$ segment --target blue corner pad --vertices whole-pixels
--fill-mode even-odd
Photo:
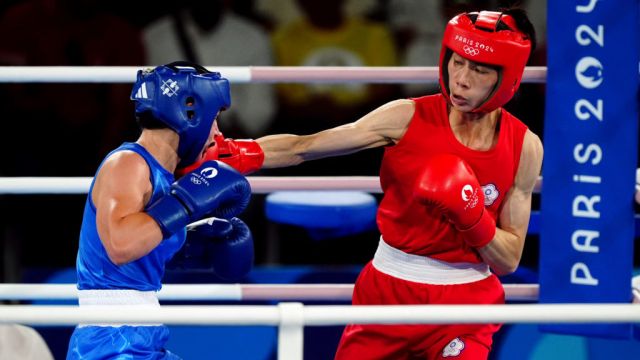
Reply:
[[[354,227],[370,226],[375,223],[377,207],[377,202],[374,196],[366,192],[350,191],[282,191],[269,194],[266,198],[265,212],[268,220],[278,223],[298,226],[310,229],[346,229]]]

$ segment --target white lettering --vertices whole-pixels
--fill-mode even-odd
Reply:
[[[591,218],[600,218],[600,213],[594,209],[595,204],[600,202],[601,198],[598,194],[589,198],[583,195],[579,195],[574,198],[572,206],[572,215],[576,217]],[[582,209],[580,205],[584,205]]]
[[[574,158],[578,163],[582,164],[586,163],[589,159],[592,153],[596,153],[591,161],[591,165],[598,165],[602,159],[602,150],[599,145],[595,144],[589,144],[586,149],[581,155],[581,153],[584,148],[584,144],[580,143],[574,147]]]
[[[575,263],[571,269],[571,283],[574,284],[583,285],[598,286],[598,279],[594,278],[591,274],[586,264],[582,263]],[[579,277],[580,274],[583,277]]]
[[[600,47],[604,47],[604,26],[598,24],[597,32],[587,25],[583,25],[577,26],[575,36],[578,43],[583,46],[587,46],[591,44],[592,40],[596,42]]]
[[[598,121],[603,122],[603,99],[597,99],[595,107],[589,100],[583,99],[579,99],[575,104],[574,108],[574,112],[577,118],[581,120],[587,120],[594,116]]]
[[[580,13],[588,13],[592,12],[595,7],[598,0],[590,0],[588,5],[584,6],[585,5],[577,5],[576,7],[576,11]]]
[[[494,49],[488,45],[479,42],[465,37],[460,35],[454,35],[454,40],[466,45],[472,46],[481,50],[482,50],[493,53]]]
[[[572,235],[571,241],[574,249],[581,252],[595,253],[599,253],[599,246],[590,245],[594,239],[599,238],[599,231],[583,230],[576,230]]]
[[[574,174],[573,177],[573,181],[576,182],[586,183],[595,184],[600,184],[601,182],[601,177],[599,176],[584,175],[580,175]]]

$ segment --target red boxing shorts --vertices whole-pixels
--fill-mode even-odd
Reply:
[[[447,279],[446,270],[440,266],[447,263],[423,257],[428,264],[421,268],[416,268],[416,259],[405,260],[406,256],[415,257],[409,253],[399,257],[388,251],[399,252],[382,242],[373,261],[367,264],[356,281],[353,297],[353,305],[408,305],[441,304],[504,304],[504,290],[498,278],[490,273],[483,274],[474,268],[478,264],[469,264],[473,269],[460,271],[459,264],[451,269],[455,284],[443,284]],[[493,334],[500,328],[499,324],[448,324],[446,325],[348,325],[344,330],[335,359],[339,360],[356,359],[362,360],[383,359],[487,359],[491,347]],[[432,276],[437,284],[412,281],[400,278],[403,273],[413,280],[423,280],[424,276]],[[464,283],[459,283],[466,278],[474,279],[480,276],[480,280]],[[376,267],[393,272],[396,277],[383,272]],[[390,260],[394,265],[388,267]]]

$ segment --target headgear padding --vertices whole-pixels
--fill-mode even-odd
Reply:
[[[478,13],[463,13],[456,16],[449,21],[445,30],[440,57],[440,84],[441,90],[446,99],[450,101],[447,66],[452,51],[465,58],[474,62],[498,67],[498,81],[493,91],[483,103],[472,112],[489,112],[504,105],[513,97],[519,86],[531,49],[531,42],[527,36],[517,28],[515,20],[512,16],[498,12],[483,11]],[[497,30],[499,21],[503,23],[510,29],[506,30]],[[475,23],[471,20],[470,15],[477,15]]]
[[[159,66],[151,70],[139,70],[130,98],[135,102],[135,116],[148,112],[156,119],[160,121],[179,135],[178,155],[181,160],[179,166],[187,166],[196,161],[203,150],[208,138],[216,116],[220,110],[229,108],[231,103],[229,82],[218,73],[209,71],[199,65],[187,62],[175,62],[165,65]]]

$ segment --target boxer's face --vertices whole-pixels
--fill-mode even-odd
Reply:
[[[219,129],[217,124],[220,113],[220,110],[216,115],[207,140],[198,160],[202,159],[208,148],[214,145],[215,145],[214,136],[216,135],[220,135],[221,133]]]
[[[454,108],[463,112],[469,112],[475,109],[483,103],[490,95],[496,85],[498,78],[498,72],[495,68],[469,60],[454,52],[451,57],[447,65],[449,80],[448,78],[450,100]]]

